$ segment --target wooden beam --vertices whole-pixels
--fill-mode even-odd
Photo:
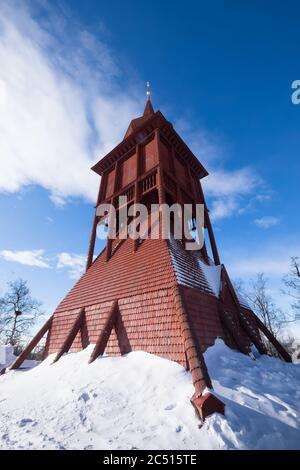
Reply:
[[[93,261],[96,237],[97,230],[97,226],[99,221],[99,216],[98,218],[96,214],[97,212],[97,208],[103,195],[104,190],[102,189],[104,188],[103,184],[105,184],[102,180],[99,185],[99,187],[96,205],[93,222],[91,236],[90,240],[88,253],[86,265],[86,271],[88,270],[91,265]]]
[[[292,358],[291,357],[285,349],[277,340],[274,335],[273,335],[259,318],[252,311],[252,315],[254,315],[258,328],[262,331],[267,338],[275,348],[280,355],[281,355],[285,362],[292,362]]]
[[[224,265],[222,265],[221,272],[221,282],[222,286],[221,290],[220,299],[224,304],[225,300],[225,289],[223,288],[226,284],[238,311],[240,324],[246,333],[257,349],[260,354],[267,354],[267,352],[260,337],[254,333],[248,324],[243,314],[240,309],[240,304],[234,288],[231,282],[230,278]]]
[[[200,181],[198,181],[198,186],[201,198],[204,205],[204,214],[205,226],[207,227],[210,243],[214,261],[216,265],[221,265],[220,260],[216,243],[212,226],[209,215],[209,211],[207,207],[202,187]]]
[[[53,316],[51,316],[31,341],[24,350],[17,358],[9,368],[10,369],[16,369],[20,367],[24,361],[36,346],[50,328],[53,320]]]
[[[135,185],[134,200],[134,204],[136,204],[140,203],[140,189],[139,178],[141,173],[142,161],[142,147],[139,143],[136,146],[136,176]],[[133,248],[134,252],[136,252],[138,247],[139,240],[135,239],[133,244]]]
[[[96,212],[95,212],[92,229],[89,247],[88,255],[86,265],[86,272],[92,264],[93,260],[94,251],[96,238],[98,221],[98,217],[96,216]]]
[[[100,332],[99,336],[89,360],[89,363],[93,362],[99,355],[103,355],[106,346],[116,319],[118,311],[118,302],[119,301],[115,300],[112,305],[110,311],[103,328]]]
[[[57,362],[64,353],[68,352],[76,336],[82,325],[85,313],[84,308],[82,308],[79,313],[73,325],[66,338],[56,356],[53,362],[53,363]]]
[[[252,316],[255,320],[258,327],[264,334],[271,343],[286,362],[292,362],[291,356],[287,352],[283,346],[278,342],[274,336],[257,316],[253,311],[250,311]],[[227,271],[224,265],[222,265],[222,270],[224,270],[224,274],[229,288],[235,302],[237,306],[240,315],[241,325],[245,327],[250,338],[254,343],[260,353],[262,349],[266,354],[266,351],[262,345],[256,340],[255,343],[253,340],[253,334],[251,338],[249,332],[249,328],[245,326],[245,321],[240,311],[240,305],[237,296],[230,279],[228,275]]]

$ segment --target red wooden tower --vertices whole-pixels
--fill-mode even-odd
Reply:
[[[53,315],[11,367],[17,368],[47,331],[45,355],[56,353],[56,361],[68,350],[77,351],[91,343],[95,345],[90,362],[105,352],[112,355],[125,354],[134,350],[143,350],[178,362],[191,371],[195,392],[191,400],[202,418],[214,411],[223,412],[224,406],[208,389],[213,389],[202,353],[220,336],[228,345],[246,354],[250,354],[250,347],[253,343],[261,354],[265,353],[264,336],[272,343],[284,360],[291,361],[288,354],[234,290],[225,268],[220,261],[212,227],[200,180],[209,174],[160,111],[154,112],[149,96],[142,116],[132,120],[121,143],[105,156],[92,168],[101,178],[97,206],[102,202],[112,203],[119,212],[118,201],[119,195],[126,195],[129,205],[139,202],[149,206],[154,203],[181,204],[205,204],[205,228],[207,242],[200,251],[187,251],[182,240],[176,240],[172,235],[167,239],[123,239],[119,235],[113,241],[108,237],[105,249],[95,258],[96,233],[99,217],[95,214],[88,254],[86,271],[58,306]],[[161,227],[161,220],[158,216],[157,223]]]

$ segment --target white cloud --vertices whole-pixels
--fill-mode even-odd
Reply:
[[[254,222],[258,227],[265,229],[267,229],[275,225],[277,225],[280,221],[280,219],[272,216],[263,216],[263,217],[255,219]]]
[[[245,197],[250,196],[261,184],[261,180],[252,169],[247,167],[238,170],[230,171],[226,171],[223,169],[212,170],[208,177],[203,180],[203,185],[206,195],[212,199],[211,213],[211,217],[215,220],[241,213],[241,206],[244,202]]]
[[[15,192],[27,185],[36,184],[49,190],[51,200],[57,205],[63,205],[70,197],[82,197],[95,202],[99,178],[89,168],[122,138],[130,120],[140,114],[143,104],[137,97],[133,87],[127,84],[114,56],[104,43],[88,32],[71,15],[58,7],[50,8],[50,2],[36,2],[5,0],[0,3],[0,93],[1,105],[0,128],[0,154],[1,158],[0,191]],[[245,204],[244,198],[254,192],[261,182],[250,167],[228,172],[216,167],[223,155],[225,143],[222,138],[190,125],[190,119],[180,118],[175,125],[203,164],[209,163],[213,168],[209,177],[204,179],[204,187],[211,200],[211,214],[214,219],[224,218],[240,211]],[[45,8],[41,16],[39,8]]]
[[[63,204],[67,198],[79,196],[95,202],[99,178],[90,169],[93,163],[114,146],[123,135],[130,119],[140,114],[141,105],[126,85],[120,90],[118,83],[121,73],[106,46],[86,31],[68,15],[67,20],[62,11],[58,13],[51,11],[48,3],[39,3],[39,8],[46,5],[47,11],[36,20],[32,2],[5,1],[0,2],[0,91],[1,105],[0,128],[0,152],[1,158],[0,191],[14,192],[28,184],[38,184],[50,191],[53,202]]]
[[[4,250],[0,251],[0,256],[7,261],[14,262],[29,266],[43,268],[50,268],[49,262],[44,256],[44,250],[41,249],[37,250],[26,250],[22,251]]]
[[[67,268],[68,269],[69,277],[72,279],[76,279],[80,277],[83,273],[85,268],[86,258],[84,255],[82,255],[71,253],[63,252],[57,255],[58,260],[57,265],[57,269]]]

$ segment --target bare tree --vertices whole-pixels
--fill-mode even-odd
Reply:
[[[286,288],[282,291],[291,298],[292,302],[291,306],[294,314],[287,319],[288,322],[300,321],[300,261],[298,257],[292,257],[291,260],[290,270],[288,274],[282,279]]]
[[[8,290],[0,300],[0,335],[7,344],[16,345],[19,343],[23,335],[26,335],[35,322],[38,316],[43,315],[41,308],[41,302],[31,297],[30,290],[26,281],[19,279],[8,283]]]
[[[263,273],[258,273],[252,282],[251,280],[249,289],[244,289],[242,281],[237,280],[235,284],[248,302],[251,308],[275,337],[277,337],[282,334],[282,327],[285,322],[285,313],[278,307],[276,305],[272,297],[268,292],[268,280]],[[263,337],[264,342],[267,349],[272,355],[276,355],[276,352],[267,339]]]

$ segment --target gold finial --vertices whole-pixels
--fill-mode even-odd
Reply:
[[[150,83],[148,80],[146,86],[147,86],[146,91],[147,100],[150,100],[150,93],[151,95],[150,90]]]

